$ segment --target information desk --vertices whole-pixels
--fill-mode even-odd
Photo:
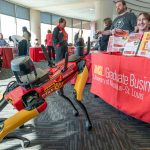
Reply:
[[[0,54],[2,57],[3,61],[2,68],[10,68],[11,66],[11,61],[13,58],[13,51],[12,53],[13,48],[7,47],[0,47]]]
[[[30,47],[29,52],[30,57],[33,61],[37,62],[42,61],[46,59],[41,48],[42,47]],[[73,47],[68,47],[68,51],[69,55],[74,54],[74,52],[75,48]]]
[[[44,60],[45,60],[45,57],[41,48],[42,47],[30,47],[29,51],[30,59],[31,57],[32,61],[37,62]]]
[[[92,57],[92,81],[91,92],[97,95],[103,99],[105,101],[116,108],[127,114],[145,122],[146,122],[150,123],[150,70],[149,68],[150,64],[150,60],[149,58],[139,57],[130,57],[105,54],[100,53],[94,54],[93,52]]]

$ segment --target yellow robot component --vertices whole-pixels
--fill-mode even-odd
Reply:
[[[86,82],[88,78],[88,70],[87,66],[85,66],[82,72],[77,75],[77,78],[75,84],[74,89],[76,93],[76,98],[78,101],[82,101],[83,97],[83,92]]]
[[[2,141],[5,136],[14,130],[18,127],[19,127],[24,124],[24,123],[37,116],[40,113],[36,110],[38,109],[34,109],[29,111],[27,110],[22,110],[17,113],[11,117],[7,119],[2,123],[0,123],[0,141]]]

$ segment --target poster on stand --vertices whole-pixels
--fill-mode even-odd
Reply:
[[[128,31],[119,29],[116,29],[114,34],[111,36],[110,36],[107,49],[107,52],[123,52],[125,44],[126,44],[127,40],[129,34]]]
[[[124,48],[123,55],[130,56],[135,56],[138,50],[138,48],[140,44],[143,34],[137,33],[131,33],[129,36]]]
[[[150,32],[144,32],[142,40],[140,44],[139,49],[137,55],[140,56],[149,57],[150,59]]]

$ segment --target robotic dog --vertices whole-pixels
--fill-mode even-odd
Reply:
[[[68,57],[68,54],[66,54],[66,59],[62,61],[57,64],[55,68],[50,68],[46,71],[39,68],[35,68],[33,63],[28,56],[23,57],[19,57],[15,59],[11,62],[11,68],[16,78],[16,81],[13,81],[8,84],[6,90],[0,103],[0,113],[6,105],[10,103],[19,111],[9,118],[5,120],[0,121],[0,141],[17,128],[22,126],[28,121],[33,118],[37,116],[46,109],[47,105],[45,98],[50,95],[56,91],[60,94],[59,95],[69,102],[73,108],[77,117],[79,115],[78,111],[72,102],[68,97],[64,95],[63,90],[63,86],[74,77],[77,76],[76,82],[74,88],[74,99],[79,105],[83,111],[86,117],[86,128],[89,130],[93,127],[86,109],[82,102],[83,96],[83,92],[88,76],[88,72],[87,65],[90,65],[86,62],[85,55],[89,54],[90,44],[90,40],[88,40],[88,51],[84,56],[80,56],[72,55]],[[43,45],[41,46],[50,64],[51,64],[45,48]],[[20,137],[18,138],[24,141],[25,138]],[[26,148],[29,144],[29,140],[26,146]]]

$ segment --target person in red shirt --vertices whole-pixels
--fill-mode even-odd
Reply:
[[[52,40],[52,36],[53,37],[50,29],[49,31],[48,29],[47,33],[45,43],[46,41],[46,44],[51,61],[53,57],[53,60],[55,60],[55,53],[54,48],[52,42],[53,44]]]
[[[68,50],[68,35],[65,30],[66,22],[67,21],[63,18],[60,18],[59,21],[59,25],[54,28],[53,35],[53,42],[56,54],[56,61],[54,62],[58,62],[65,58],[65,54]]]

